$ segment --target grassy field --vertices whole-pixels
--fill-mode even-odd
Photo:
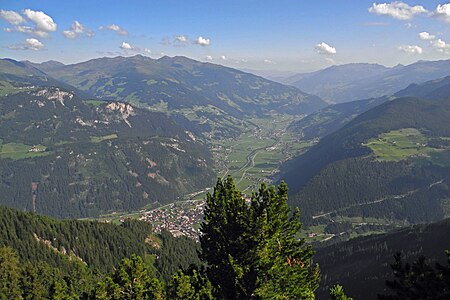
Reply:
[[[99,143],[103,141],[114,139],[116,139],[118,138],[117,134],[112,134],[108,135],[99,137],[92,136],[91,138],[91,142],[95,143]]]
[[[32,146],[27,145],[19,143],[13,143],[1,144],[0,142],[0,158],[7,158],[16,160],[18,159],[22,159],[36,157],[49,155],[51,152],[46,152],[46,147],[42,145]],[[30,150],[34,148],[36,152]]]
[[[398,161],[407,159],[414,156],[417,157],[429,156],[429,154],[436,150],[427,146],[427,137],[425,136],[418,130],[413,128],[406,128],[381,134],[378,138],[369,140],[369,142],[365,145],[371,148],[376,158],[380,160],[391,161]]]
[[[26,85],[19,87],[13,85],[8,81],[4,80],[0,80],[0,96],[4,96],[17,93],[23,91],[28,91],[33,90],[36,88],[33,86],[26,86]]]
[[[216,170],[221,177],[232,175],[238,188],[244,192],[249,192],[257,190],[261,182],[271,182],[271,178],[278,170],[281,163],[305,150],[313,144],[298,139],[300,138],[285,130],[287,126],[294,118],[291,116],[277,116],[276,118],[270,119],[250,119],[248,121],[254,124],[254,128],[248,130],[237,138],[223,140],[214,145],[213,152],[217,163]]]
[[[86,104],[94,106],[99,106],[107,102],[103,101],[97,100],[84,100],[83,102]]]

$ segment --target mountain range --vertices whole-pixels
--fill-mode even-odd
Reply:
[[[408,65],[399,65],[390,68],[375,64],[357,63],[332,66],[328,68],[311,73],[297,74],[282,80],[283,83],[292,85],[308,93],[314,94],[331,103],[341,103],[364,99],[380,97],[393,94],[398,91],[404,89],[413,83],[419,83],[444,77],[450,75],[450,60],[443,60],[439,61],[421,61]]]
[[[50,76],[87,92],[91,95],[101,99],[127,102],[131,104],[184,117],[197,124],[201,124],[206,132],[216,137],[237,135],[245,124],[245,118],[268,116],[273,113],[305,114],[327,105],[320,98],[305,93],[294,87],[287,86],[267,80],[259,76],[214,64],[200,62],[180,56],[174,57],[163,57],[157,60],[138,55],[130,57],[100,58],[81,63],[70,65],[64,65],[53,61],[40,64],[27,63],[41,70]]]
[[[348,221],[370,219],[377,224],[408,224],[438,220],[448,215],[448,199],[450,195],[448,189],[450,158],[449,144],[450,132],[449,122],[450,116],[450,84],[447,78],[409,87],[399,94],[410,95],[415,92],[422,97],[400,97],[387,101],[360,114],[339,129],[322,138],[318,143],[307,152],[287,164],[280,177],[286,180],[290,187],[292,206],[300,206],[308,223],[333,222],[340,218]]]
[[[4,95],[0,97],[0,177],[1,203],[21,209],[39,212],[61,218],[74,217],[90,217],[118,210],[135,210],[145,206],[157,205],[173,201],[182,194],[194,192],[208,187],[214,181],[213,162],[208,147],[196,140],[195,135],[181,127],[165,114],[137,108],[123,102],[94,100],[81,97],[73,90],[67,90],[59,86],[58,82],[32,69],[33,73],[28,71],[28,66],[20,63],[10,67],[9,71],[3,73],[3,78],[14,72],[21,78],[8,79],[11,85],[2,90]]]

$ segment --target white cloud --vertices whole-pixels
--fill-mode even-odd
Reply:
[[[67,38],[68,38],[72,39],[77,37],[77,33],[73,31],[67,30],[65,31],[63,31],[63,35]]]
[[[44,45],[38,40],[34,38],[30,38],[26,39],[26,45],[28,45],[31,50],[36,50],[34,51],[40,50],[44,48]]]
[[[420,32],[419,34],[419,38],[422,40],[433,40],[437,37],[434,35],[432,35],[427,32]]]
[[[450,3],[446,3],[448,4],[439,4],[436,8],[433,14],[435,16],[443,20],[448,23],[450,23]]]
[[[423,49],[420,47],[416,45],[402,45],[397,48],[397,49],[402,52],[413,54],[421,54],[423,53]]]
[[[86,27],[84,25],[77,21],[74,21],[71,26],[71,28],[72,29],[63,31],[63,35],[67,38],[75,38],[80,35],[84,35],[83,34],[89,37],[90,37],[94,36],[94,32]]]
[[[324,42],[321,43],[316,45],[315,48],[316,52],[323,55],[332,55],[337,53],[337,49],[329,45]]]
[[[206,38],[204,38],[201,36],[199,36],[195,41],[194,43],[199,45],[202,46],[209,46],[210,44],[210,39]]]
[[[388,16],[400,20],[410,20],[416,15],[426,13],[428,12],[424,7],[419,5],[415,6],[410,6],[404,2],[398,1],[388,3],[384,3],[376,4],[378,3],[373,3],[372,7],[369,8],[369,12],[374,14]]]
[[[48,38],[50,32],[56,31],[57,26],[51,17],[40,11],[35,11],[28,9],[21,11],[26,18],[14,11],[10,11],[0,10],[0,17],[4,19],[12,25],[16,25],[12,28],[5,28],[4,31],[9,32],[19,32],[38,37],[44,38]]]
[[[110,24],[110,25],[105,26],[101,26],[100,25],[99,30],[110,30],[115,32],[120,35],[128,35],[128,31],[127,31],[118,25],[114,24]]]
[[[126,42],[122,42],[122,45],[120,47],[121,49],[126,50],[130,50],[134,49],[130,44]]]
[[[44,49],[44,44],[42,43],[38,40],[34,38],[27,38],[24,43],[18,44],[16,44],[8,46],[9,49],[14,50],[31,50],[38,51]]]
[[[209,55],[207,57],[206,55],[206,60],[211,61],[213,60],[213,57]]]
[[[121,49],[128,55],[129,54],[142,54],[147,55],[152,54],[152,51],[150,49],[146,48],[142,48],[129,44],[131,43],[126,42],[122,42],[122,44],[118,47]]]
[[[36,30],[44,31],[45,32],[52,32],[56,31],[57,27],[57,25],[50,16],[46,15],[44,12],[40,11],[34,11],[30,9],[24,9],[23,13],[29,20],[35,24],[36,28]]]
[[[275,64],[275,62],[271,60],[267,59],[264,59],[264,63],[271,64]]]
[[[188,38],[184,35],[180,35],[176,37],[176,41],[180,42],[181,43],[186,43],[188,42]]]
[[[219,57],[221,58],[220,59],[225,61],[226,59],[227,61],[227,57],[223,55]]]
[[[438,51],[438,52],[450,55],[450,44],[440,39],[435,40],[431,41],[431,47]]]
[[[26,22],[26,21],[21,15],[14,11],[2,10],[0,10],[0,18],[1,18],[8,22],[9,24],[14,25],[18,25]]]
[[[440,39],[438,39],[432,42],[431,41],[431,45],[434,46],[432,47],[438,49],[442,49],[446,48],[447,45],[446,42]]]

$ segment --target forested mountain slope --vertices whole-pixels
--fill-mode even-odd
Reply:
[[[17,254],[25,274],[21,274],[22,278],[28,280],[22,286],[34,284],[21,292],[28,294],[45,294],[50,290],[53,294],[57,282],[67,283],[73,289],[73,293],[80,295],[83,290],[90,292],[105,275],[112,272],[122,259],[138,255],[144,258],[149,264],[153,264],[158,271],[158,276],[166,280],[181,267],[185,268],[192,263],[198,264],[197,246],[193,240],[185,237],[175,238],[169,233],[153,234],[151,224],[134,220],[126,220],[120,225],[116,225],[94,221],[66,220],[62,221],[30,213],[20,212],[0,205],[0,260],[7,259],[8,263],[13,264],[12,257],[3,257],[5,246],[13,249]],[[6,270],[2,268],[2,276],[14,270]]]
[[[427,225],[419,225],[386,234],[363,237],[326,247],[317,249],[315,260],[321,267],[322,278],[318,292],[318,299],[328,299],[328,289],[336,283],[342,284],[345,288],[347,294],[355,299],[377,299],[377,294],[383,294],[386,290],[385,280],[393,280],[393,272],[390,266],[394,261],[394,253],[399,252],[403,253],[405,259],[410,263],[422,255],[431,260],[445,263],[446,258],[444,251],[450,249],[450,241],[447,236],[450,231],[450,219]]]
[[[0,203],[61,218],[97,216],[102,213],[124,210],[135,210],[144,206],[172,201],[184,193],[197,191],[212,184],[204,178],[214,178],[210,153],[206,146],[196,141],[194,136],[176,124],[164,114],[138,109],[126,103],[83,100],[74,93],[57,87],[33,87],[24,91],[18,90],[0,98]]]
[[[292,161],[281,176],[288,182],[291,190],[291,205],[301,207],[307,222],[329,222],[330,218],[338,216],[349,218],[358,217],[370,217],[383,220],[387,222],[414,223],[442,219],[447,213],[449,193],[447,184],[449,179],[450,151],[448,140],[450,136],[450,97],[423,99],[407,97],[386,102],[360,115],[341,129],[325,137],[305,154]]]
[[[102,99],[125,101],[137,105],[143,105],[152,109],[182,116],[203,125],[202,130],[219,136],[236,134],[244,123],[246,118],[253,116],[261,117],[273,113],[304,114],[325,106],[324,102],[320,98],[306,94],[295,88],[270,81],[252,74],[210,63],[203,63],[183,57],[163,57],[157,60],[138,55],[131,57],[101,58],[73,65],[37,64],[32,64],[50,75]]]
[[[377,98],[366,99],[331,105],[321,109],[308,115],[304,118],[294,122],[289,126],[289,130],[300,134],[307,139],[321,138],[341,128],[346,124],[362,113],[383,103],[394,99],[406,96],[430,99],[441,98],[449,94],[448,88],[450,81],[450,76],[438,79],[419,84],[412,84],[405,89],[401,90],[390,96],[385,96]]]
[[[306,139],[319,139],[341,128],[353,119],[362,113],[385,102],[393,99],[393,97],[382,97],[380,98],[375,98],[342,103],[328,106],[310,114],[303,118],[290,124],[288,130],[299,134]]]

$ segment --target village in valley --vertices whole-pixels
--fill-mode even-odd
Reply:
[[[205,200],[189,200],[187,201],[176,202],[168,205],[144,212],[139,219],[148,222],[152,224],[154,232],[160,232],[164,230],[169,231],[174,237],[186,236],[199,242],[199,232],[200,224],[203,219],[203,209],[205,204]]]

